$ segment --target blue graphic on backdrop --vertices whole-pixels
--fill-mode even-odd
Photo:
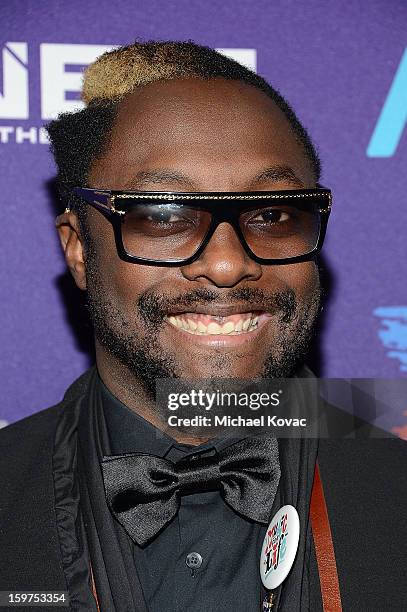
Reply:
[[[383,344],[386,349],[390,349],[387,353],[387,357],[399,359],[401,363],[400,370],[407,373],[407,306],[387,306],[376,308],[373,312],[374,315],[380,318],[383,328],[378,331],[378,335]]]
[[[391,157],[395,153],[407,121],[407,48],[406,48],[399,65],[373,133],[367,149],[367,157]]]

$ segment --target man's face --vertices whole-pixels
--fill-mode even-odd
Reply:
[[[99,212],[89,207],[89,223],[91,243],[86,262],[86,280],[90,309],[94,324],[98,357],[106,366],[112,358],[152,390],[155,377],[170,376],[190,378],[227,377],[290,376],[306,354],[312,329],[319,310],[320,292],[318,269],[314,262],[280,265],[261,265],[249,259],[231,225],[220,224],[200,258],[191,264],[176,268],[147,266],[125,262],[118,257],[111,225]],[[236,81],[187,79],[150,84],[129,95],[121,102],[108,150],[93,164],[87,185],[95,188],[156,191],[251,191],[308,188],[315,186],[311,165],[284,115],[266,95],[253,87]],[[174,324],[170,316],[202,325],[203,335],[194,334]],[[210,322],[223,326],[230,321],[237,327],[232,335],[224,333],[210,334]],[[251,320],[249,330],[241,329],[246,320]]]

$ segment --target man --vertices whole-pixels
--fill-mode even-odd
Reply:
[[[56,221],[67,264],[77,286],[85,292],[95,335],[96,366],[72,385],[61,404],[1,430],[0,591],[68,591],[71,610],[216,611],[339,609],[337,595],[326,593],[335,581],[335,561],[326,541],[322,549],[330,559],[327,576],[320,563],[321,548],[309,518],[315,466],[318,459],[327,502],[343,610],[404,610],[403,558],[406,534],[402,493],[407,483],[399,470],[407,455],[400,440],[276,440],[271,434],[206,437],[187,430],[165,431],[165,415],[156,402],[155,384],[160,379],[313,377],[304,364],[321,306],[321,287],[317,258],[322,243],[331,204],[330,191],[319,186],[320,161],[308,135],[284,99],[260,77],[215,51],[190,43],[152,42],[132,44],[101,56],[86,72],[83,89],[84,110],[61,116],[48,126],[65,210]],[[285,504],[296,507],[301,525],[298,544],[288,577],[272,590],[259,580],[259,556],[270,519]],[[234,483],[241,483],[248,465],[262,465],[263,481],[254,473],[248,491],[235,491],[219,474],[235,460]]]

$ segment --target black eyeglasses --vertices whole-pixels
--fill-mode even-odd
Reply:
[[[201,255],[219,224],[223,222],[229,223],[234,229],[248,255],[257,262],[263,264],[281,264],[302,262],[314,258],[322,247],[332,203],[331,190],[323,188],[297,190],[244,192],[163,192],[117,191],[76,187],[73,192],[103,214],[113,227],[118,255],[123,261],[158,266],[177,266],[190,264]]]

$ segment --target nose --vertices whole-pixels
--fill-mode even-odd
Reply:
[[[262,267],[249,256],[244,249],[233,227],[228,223],[222,222],[218,226],[200,257],[191,264],[182,267],[181,271],[184,277],[191,281],[208,282],[218,287],[233,287],[244,280],[258,281],[262,274]]]

